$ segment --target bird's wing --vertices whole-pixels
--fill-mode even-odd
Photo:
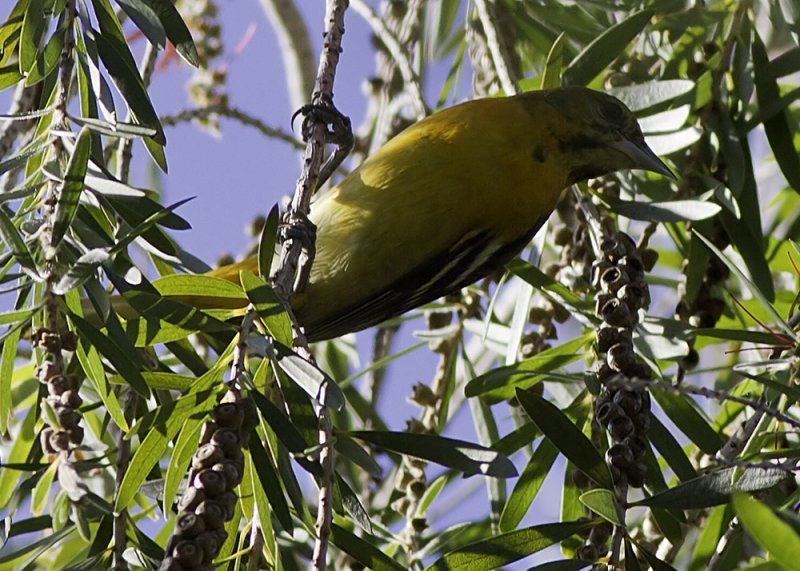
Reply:
[[[547,218],[543,217],[535,223],[528,233],[510,242],[501,242],[487,230],[472,232],[464,236],[452,246],[434,256],[381,291],[371,297],[343,310],[321,323],[309,323],[306,331],[309,341],[328,339],[372,326],[438,299],[472,283],[504,265],[517,254],[545,222]]]

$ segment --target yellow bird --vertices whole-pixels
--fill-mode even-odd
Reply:
[[[632,112],[614,97],[584,88],[572,87],[524,93],[516,96],[474,100],[437,112],[403,131],[312,204],[309,218],[317,228],[316,253],[306,288],[292,303],[297,317],[310,341],[332,338],[372,326],[467,286],[507,263],[524,247],[551,214],[563,189],[577,182],[623,169],[644,169],[672,177],[671,172],[647,145]],[[257,272],[256,257],[212,271],[210,275],[238,283],[241,269]]]

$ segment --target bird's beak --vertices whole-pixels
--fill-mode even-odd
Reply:
[[[609,146],[621,152],[630,158],[634,163],[633,168],[645,170],[657,173],[677,181],[677,178],[667,165],[650,149],[643,139],[639,142],[635,142],[623,136],[617,141]]]

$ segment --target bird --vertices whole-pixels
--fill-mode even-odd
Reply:
[[[575,183],[625,169],[642,169],[675,178],[671,171],[648,146],[633,112],[614,96],[582,87],[564,87],[509,96],[475,99],[435,112],[396,135],[311,205],[309,219],[316,228],[315,253],[307,284],[292,302],[293,311],[309,342],[329,339],[368,328],[457,291],[498,270],[518,254],[547,220],[564,190]],[[259,271],[256,256],[211,271],[208,275],[238,283],[240,270]]]

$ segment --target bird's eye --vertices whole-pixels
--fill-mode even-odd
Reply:
[[[624,110],[621,105],[621,104],[615,101],[610,101],[603,103],[600,109],[600,115],[611,123],[619,123],[623,118],[624,114]]]

